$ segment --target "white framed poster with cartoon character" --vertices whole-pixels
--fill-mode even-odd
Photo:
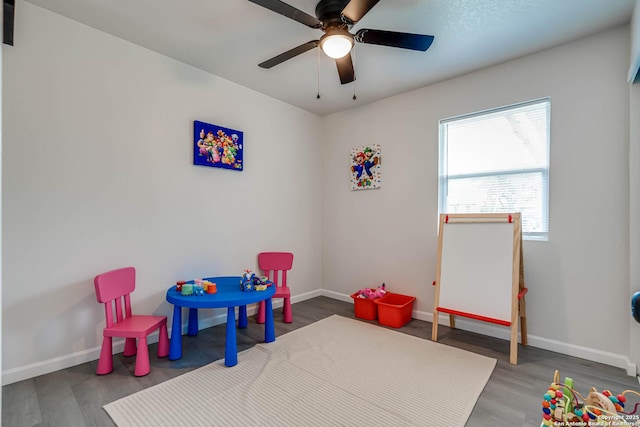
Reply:
[[[381,188],[381,149],[379,144],[373,144],[351,149],[350,154],[350,160],[351,164],[350,169],[351,175],[350,180],[351,186],[351,190],[359,190]]]

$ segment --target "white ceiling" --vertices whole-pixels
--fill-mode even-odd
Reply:
[[[322,33],[246,0],[27,0],[32,3],[62,15],[314,113],[324,115],[361,105],[538,51],[629,22],[636,0],[382,0],[352,29],[352,33],[361,28],[379,29],[435,35],[435,41],[429,50],[423,52],[373,45],[356,44],[354,55],[357,100],[353,101],[354,83],[340,85],[334,62],[314,49],[270,69],[259,68],[257,64],[307,41],[319,39]],[[313,16],[317,0],[286,0],[289,4]],[[321,98],[316,100],[319,81]],[[21,13],[17,3],[16,14]]]

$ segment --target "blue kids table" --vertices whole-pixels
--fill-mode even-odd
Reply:
[[[237,365],[237,345],[236,330],[235,307],[239,307],[238,328],[246,328],[248,323],[246,305],[265,300],[266,311],[265,330],[265,342],[273,342],[275,338],[275,333],[271,298],[277,289],[273,284],[263,291],[242,291],[240,287],[241,276],[229,276],[227,277],[213,277],[202,279],[216,284],[217,292],[213,294],[183,296],[174,286],[167,291],[166,300],[174,306],[169,355],[169,360],[176,360],[182,358],[182,307],[189,308],[188,335],[193,336],[198,335],[198,308],[227,308],[226,338],[225,349],[225,365],[229,367]],[[191,280],[188,284],[194,284]]]

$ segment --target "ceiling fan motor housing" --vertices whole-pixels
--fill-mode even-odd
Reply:
[[[316,5],[315,13],[318,20],[322,22],[324,30],[329,27],[334,27],[338,26],[343,27],[348,27],[347,23],[341,18],[341,12],[349,2],[349,0],[322,0]]]
[[[314,29],[321,29],[324,33],[319,40],[312,40],[302,44],[259,64],[261,68],[269,68],[291,59],[312,49],[319,47],[330,57],[335,59],[341,84],[349,83],[355,81],[355,74],[352,59],[350,52],[355,42],[414,50],[427,51],[435,37],[428,35],[362,28],[354,35],[350,33],[350,29],[366,15],[380,0],[319,0],[315,9],[316,18],[280,0],[247,0],[253,3]]]

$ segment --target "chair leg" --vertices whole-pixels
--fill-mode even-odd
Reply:
[[[143,376],[147,375],[150,371],[149,355],[147,341],[147,337],[142,337],[144,338],[139,338],[138,349],[135,366],[134,373],[135,376]]]
[[[258,312],[256,318],[256,322],[259,324],[264,324],[265,322],[265,301],[260,301],[258,304]]]
[[[108,374],[113,371],[112,348],[112,337],[103,337],[102,347],[97,367],[97,375],[103,375]]]
[[[166,323],[161,325],[159,331],[159,335],[158,348],[157,353],[158,357],[164,357],[168,356],[169,352],[169,343]]]
[[[283,321],[286,323],[291,323],[292,321],[292,311],[291,307],[290,298],[286,298],[284,299],[283,308]]]
[[[123,354],[125,356],[131,356],[135,355],[137,351],[136,346],[136,339],[134,338],[126,338],[125,340],[125,344]]]

